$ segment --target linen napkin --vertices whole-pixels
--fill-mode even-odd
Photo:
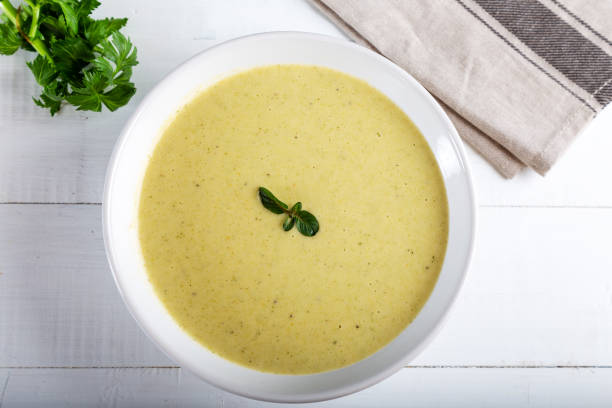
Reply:
[[[612,100],[612,0],[310,0],[316,6],[354,40],[379,52],[406,70],[440,100],[463,139],[477,150],[505,177],[511,178],[526,165],[544,176],[571,142],[597,113]]]

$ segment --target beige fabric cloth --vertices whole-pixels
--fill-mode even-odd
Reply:
[[[310,0],[326,15],[356,41],[376,50],[408,71],[440,100],[463,138],[479,152],[504,176],[513,177],[525,164],[543,175],[549,170],[572,140],[585,126],[612,98],[612,44],[607,37],[612,31],[612,1],[598,2],[583,0]]]

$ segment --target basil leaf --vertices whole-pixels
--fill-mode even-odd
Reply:
[[[297,213],[302,209],[302,205],[301,202],[297,202],[291,209],[291,215],[293,216]]]
[[[276,214],[281,214],[287,211],[288,207],[287,205],[279,200],[267,189],[263,187],[259,187],[259,195],[262,205],[267,209],[272,212]]]
[[[288,216],[283,223],[283,229],[287,231],[291,230],[296,223],[300,233],[305,236],[313,236],[319,231],[319,224],[315,216],[309,212],[302,210],[302,202],[297,202],[292,206],[291,210],[288,210],[288,206],[279,200],[267,189],[263,187],[259,187],[259,196],[263,206],[270,211],[277,214],[285,213]]]
[[[319,228],[319,223],[314,215],[306,211],[303,210],[298,212],[295,216],[296,222],[296,226],[299,232],[306,236],[314,236],[318,232]]]
[[[283,226],[284,231],[288,231],[292,229],[293,227],[295,222],[295,218],[291,216],[290,216],[284,221]]]

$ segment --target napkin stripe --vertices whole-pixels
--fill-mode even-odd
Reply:
[[[612,77],[612,57],[598,46],[540,2],[536,0],[473,0],[524,44],[540,57],[550,64],[567,78],[593,96],[600,104],[605,105],[610,101],[609,95],[601,91]]]
[[[597,93],[597,96],[604,100],[608,101],[608,102],[612,101],[612,78],[608,83],[603,86]]]
[[[573,18],[587,29],[598,38],[608,45],[612,46],[612,41],[611,41],[578,16],[557,0],[549,0],[554,4],[562,10],[567,14]]]
[[[480,16],[462,0],[456,0],[457,3],[461,5],[464,9],[489,29],[493,33],[507,44],[511,48],[526,60],[565,90],[579,101],[581,102],[593,112],[597,114],[597,110],[583,98],[571,89],[531,58],[528,56],[501,33],[498,31]]]

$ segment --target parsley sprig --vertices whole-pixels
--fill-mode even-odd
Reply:
[[[319,225],[315,216],[308,211],[302,210],[302,206],[301,202],[297,202],[290,210],[286,204],[279,200],[267,189],[263,187],[259,187],[259,196],[263,206],[270,211],[276,214],[281,214],[285,213],[287,216],[283,224],[283,229],[287,231],[291,230],[295,224],[298,230],[302,235],[309,236],[313,236],[319,231]]]
[[[59,111],[64,101],[76,106],[78,110],[101,111],[104,104],[111,112],[128,103],[136,91],[134,85],[130,80],[133,67],[138,64],[136,50],[131,41],[118,31],[127,23],[127,18],[108,18],[96,20],[88,16],[101,4],[98,0],[26,0],[24,4],[16,8],[7,0],[0,0],[0,8],[4,12],[0,17],[0,54],[11,55],[21,48],[39,54],[31,61],[26,63],[32,72],[38,84],[43,88],[40,96],[34,99],[35,104],[50,110],[51,116]]]

